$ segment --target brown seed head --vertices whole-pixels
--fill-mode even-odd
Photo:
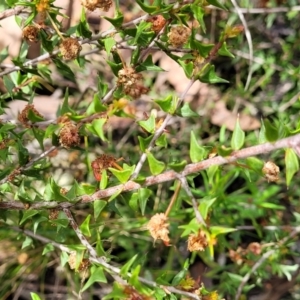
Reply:
[[[204,251],[205,249],[208,245],[207,237],[205,232],[201,230],[198,230],[200,231],[196,234],[193,234],[189,235],[188,242],[188,249],[190,252],[197,251]]]
[[[96,180],[99,181],[101,180],[101,174],[103,171],[115,166],[117,161],[112,155],[104,154],[101,155],[91,163],[91,166],[93,170],[94,175]]]
[[[71,60],[77,58],[82,48],[80,44],[77,39],[71,38],[67,38],[63,40],[59,46],[63,59],[67,60]]]
[[[28,118],[29,111],[31,111],[36,115],[42,118],[43,117],[35,108],[33,104],[27,104],[21,112],[19,113],[18,117],[18,121],[24,125],[26,127],[30,127],[30,120]]]
[[[168,226],[169,228],[169,223],[167,223],[167,216],[163,213],[160,213],[156,214],[152,217],[147,225],[147,229],[151,232],[150,233],[154,240],[155,242],[157,239],[161,239],[167,246],[169,244],[170,240],[168,235],[169,233]]]
[[[279,167],[274,163],[270,161],[269,161],[265,163],[263,168],[262,171],[265,175],[265,176],[269,182],[275,182],[279,180],[279,176],[278,176],[280,171]]]
[[[161,15],[157,15],[157,16],[150,17],[147,21],[152,23],[152,27],[151,28],[155,33],[159,33],[163,27],[164,27],[166,23],[166,19]]]
[[[260,255],[262,251],[262,248],[260,244],[256,242],[253,242],[249,244],[247,248],[247,250],[251,252],[256,255]]]
[[[86,8],[91,11],[93,11],[97,8],[99,8],[105,11],[107,11],[111,8],[112,4],[112,0],[81,0],[81,4]]]
[[[38,42],[38,38],[39,28],[35,27],[37,26],[29,25],[24,28],[22,34],[23,39],[30,42]]]
[[[49,212],[49,220],[56,220],[58,218],[59,210],[57,209],[50,209]]]
[[[141,74],[136,72],[132,67],[125,67],[118,72],[118,79],[117,83],[118,85],[123,87],[123,92],[127,95],[131,96],[133,98],[137,98],[141,96],[143,94],[149,93],[149,89],[143,86],[142,81],[143,78]]]
[[[191,32],[190,29],[184,26],[180,25],[181,26],[176,26],[171,28],[170,32],[168,34],[168,43],[177,48],[181,47],[187,42]]]
[[[69,122],[64,124],[59,133],[59,139],[60,143],[63,147],[67,148],[78,145],[80,142],[80,137],[78,131],[78,127],[74,124],[71,122]]]

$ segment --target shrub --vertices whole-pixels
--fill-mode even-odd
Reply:
[[[279,7],[270,0],[269,8],[240,9],[234,0],[231,7],[226,1],[128,1],[126,6],[118,1],[81,1],[82,9],[79,22],[65,30],[62,24],[67,15],[51,0],[7,1],[1,7],[0,20],[12,15],[22,31],[22,42],[18,56],[8,66],[4,61],[10,54],[5,47],[0,56],[2,81],[0,139],[0,191],[2,198],[0,203],[2,279],[1,299],[31,292],[32,299],[52,297],[70,298],[131,299],[239,299],[268,284],[277,292],[267,291],[269,299],[283,295],[298,282],[299,262],[296,244],[299,231],[298,191],[296,174],[299,168],[300,141],[298,111],[299,68],[291,53],[296,51],[294,44],[299,42],[299,24],[292,23],[299,9],[292,0]],[[178,64],[188,80],[180,93],[175,86],[164,90],[157,87],[159,74],[167,74],[160,63],[168,58]],[[54,90],[61,90],[64,94],[55,118],[49,119],[38,107],[39,95],[55,95]],[[111,24],[111,28],[96,33],[87,20],[91,10]],[[23,100],[26,104],[15,120],[8,118],[7,108],[14,100]],[[208,100],[199,97],[198,93],[189,94],[196,84],[209,93]],[[27,56],[35,43],[41,53],[31,60]],[[261,15],[252,18],[250,12],[267,14],[265,27]],[[266,37],[270,39],[268,50],[260,50]],[[271,282],[277,278],[286,283],[284,288]],[[266,29],[258,35],[252,34],[261,27]],[[89,82],[83,90],[80,86],[85,81]],[[114,16],[104,15],[104,12],[113,12]],[[54,287],[67,288],[58,292]],[[170,77],[179,78],[175,71]],[[294,287],[290,295],[297,293]]]

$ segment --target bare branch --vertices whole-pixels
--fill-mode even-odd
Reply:
[[[4,19],[11,16],[20,14],[21,13],[25,10],[26,10],[26,8],[22,6],[17,6],[11,9],[8,9],[2,12],[0,12],[0,20]]]
[[[117,276],[118,280],[125,281],[117,275],[121,274],[121,270],[117,267],[116,267],[111,264],[107,263],[105,257],[98,257],[95,250],[89,243],[83,235],[78,226],[71,213],[68,209],[64,209],[64,213],[65,212],[70,222],[73,229],[77,235],[82,244],[86,247],[90,255],[89,260],[92,262],[97,263],[104,267],[107,271],[111,272],[113,276]],[[146,279],[142,277],[138,277],[139,281],[149,286],[156,288],[161,288],[170,292],[176,294],[188,297],[192,299],[201,300],[201,297],[195,294],[183,291],[171,286],[163,286],[158,284],[153,281]],[[31,237],[44,243],[49,243],[63,251],[69,253],[73,251],[65,246],[56,242],[52,241],[52,240],[37,234],[29,230],[23,230],[20,228],[14,226],[8,227],[15,231],[24,233],[26,235]],[[126,276],[130,277],[132,276],[129,272]]]
[[[261,258],[256,262],[248,273],[244,276],[240,285],[237,291],[235,299],[236,300],[240,299],[241,293],[242,295],[242,290],[245,285],[249,280],[251,275],[264,263],[266,259],[267,259],[277,251],[279,247],[286,243],[287,241],[295,236],[300,233],[300,226],[298,226],[286,237],[277,243],[277,247],[274,249],[270,250],[263,254]]]
[[[48,209],[57,207],[68,208],[76,204],[93,202],[96,200],[108,198],[119,192],[129,192],[137,190],[141,188],[150,186],[165,182],[172,181],[178,178],[178,174],[174,170],[169,170],[159,175],[151,176],[146,178],[144,183],[142,184],[132,181],[102,190],[97,191],[92,196],[86,195],[82,196],[76,203],[49,201],[45,202],[46,201],[32,203],[30,207],[26,207],[21,201],[11,201],[3,202],[5,201],[0,202],[0,209],[15,209],[19,210],[30,209]],[[218,166],[232,163],[240,159],[242,159],[268,153],[279,149],[288,148],[297,148],[300,144],[300,134],[298,134],[293,136],[279,140],[274,143],[267,143],[246,148],[234,152],[229,156],[225,157],[217,156],[200,162],[187,165],[183,171],[179,175],[185,177],[191,174],[199,172],[213,166]]]

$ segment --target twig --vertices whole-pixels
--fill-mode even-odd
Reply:
[[[51,57],[55,56],[60,53],[60,50],[56,50],[51,53],[46,53],[34,59],[25,62],[21,67],[17,66],[15,66],[0,73],[0,77],[22,69],[23,66],[24,67],[34,66],[40,62],[50,58]],[[85,39],[81,41],[80,40],[80,44],[84,44],[92,42],[113,34],[117,32],[116,29],[111,29],[100,33],[93,36],[89,39]],[[122,25],[122,28],[126,28],[137,24],[143,20],[147,19],[148,18],[148,14],[145,15]]]
[[[73,229],[77,235],[81,242],[87,249],[90,255],[89,260],[92,262],[98,263],[106,269],[114,274],[119,275],[121,274],[121,270],[118,268],[106,262],[105,258],[97,256],[96,252],[83,235],[77,225],[71,213],[67,208],[63,211],[65,211]],[[149,286],[156,288],[161,288],[169,291],[169,292],[188,297],[192,299],[201,300],[201,298],[195,294],[183,291],[175,288],[171,286],[166,286],[160,285],[150,280],[146,279],[142,277],[138,277],[139,281]],[[29,236],[44,243],[49,243],[63,251],[69,253],[73,251],[65,246],[40,235],[36,234],[29,230],[23,230],[20,228],[13,226],[12,225],[11,229],[18,232],[22,232],[28,236]],[[130,277],[132,276],[129,272],[126,276]],[[120,278],[120,280],[124,280]]]
[[[32,166],[38,161],[44,158],[59,147],[55,146],[52,146],[52,147],[42,153],[33,159],[31,160],[25,165],[19,168],[18,170],[21,172],[28,169]],[[8,181],[10,175],[7,176],[1,180],[0,181],[0,185]]]
[[[159,138],[164,131],[169,122],[172,118],[173,116],[169,114],[168,114],[165,119],[161,125],[155,133],[148,147],[145,152],[145,153],[143,153],[130,179],[133,180],[137,177],[147,157],[147,152],[150,152],[153,148],[157,139]],[[188,84],[178,101],[178,106],[176,107],[179,107],[186,96],[188,92],[194,83],[196,79],[191,79]]]
[[[245,31],[245,33],[249,48],[249,70],[246,83],[245,86],[245,91],[248,90],[251,80],[252,76],[252,72],[253,54],[253,47],[251,34],[244,16],[240,9],[240,8],[237,3],[236,0],[231,0],[232,3],[235,8],[238,15],[244,27]]]
[[[233,163],[239,159],[243,159],[268,153],[279,149],[288,148],[298,149],[296,148],[300,146],[300,134],[296,134],[296,135],[279,140],[274,143],[267,143],[254,146],[235,151],[231,155],[226,157],[218,156],[204,160],[200,162],[187,165],[181,173],[177,173],[172,170],[165,171],[164,173],[154,176],[147,177],[143,184],[132,181],[95,192],[92,196],[85,195],[78,199],[76,204],[93,202],[96,200],[108,198],[120,191],[123,193],[137,190],[141,188],[150,186],[165,182],[172,181],[178,178],[178,175],[185,177],[191,174],[200,172],[201,171],[207,169],[212,166],[218,166]],[[46,209],[58,207],[67,208],[74,206],[76,203],[49,201],[32,202],[26,209]],[[0,209],[11,209],[24,210],[25,208],[24,204],[20,201],[11,200],[13,201],[4,201],[0,202]]]
[[[0,12],[0,20],[4,19],[11,16],[20,14],[22,12],[27,9],[24,8],[26,7],[21,6],[17,6],[11,9],[8,9],[2,12]]]
[[[203,218],[199,211],[197,202],[190,189],[186,179],[186,178],[182,176],[178,179],[180,180],[182,185],[192,202],[193,209],[197,220],[198,222],[206,227],[207,226],[204,219]]]
[[[239,8],[239,11],[244,14],[266,14],[277,13],[281,13],[295,11],[300,11],[300,6],[294,6],[290,7],[283,7],[265,8]],[[237,12],[237,10],[235,9],[231,9],[232,12]],[[214,7],[215,9],[217,8],[215,7]]]
[[[267,259],[276,252],[279,247],[284,244],[290,239],[297,235],[299,232],[300,234],[300,226],[298,226],[286,237],[277,243],[277,247],[274,249],[270,250],[262,255],[262,257],[255,263],[251,269],[243,278],[238,288],[236,295],[235,300],[239,300],[242,293],[242,290],[245,285],[249,280],[251,275],[263,264],[266,259]]]

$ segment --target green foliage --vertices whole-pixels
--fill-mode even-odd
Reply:
[[[11,56],[12,45],[0,49],[0,194],[0,251],[1,299],[15,298],[22,286],[39,292],[30,294],[33,300],[43,299],[48,294],[49,274],[54,274],[56,282],[68,281],[63,298],[96,297],[94,293],[106,285],[104,299],[176,299],[187,298],[218,299],[249,298],[252,288],[262,288],[276,279],[293,282],[288,297],[297,299],[298,271],[299,203],[298,179],[299,163],[299,64],[296,59],[299,55],[300,25],[296,21],[298,11],[289,8],[298,4],[293,0],[285,1],[282,7],[288,10],[274,14],[272,9],[276,1],[268,1],[266,14],[244,14],[251,34],[255,57],[252,58],[237,14],[229,1],[161,1],[115,1],[111,8],[106,0],[96,7],[81,7],[74,27],[64,28],[68,16],[51,1],[7,1],[0,3],[0,20],[14,12],[16,23],[23,32],[18,55]],[[87,12],[94,8],[110,29],[94,28]],[[25,104],[14,116],[8,112],[15,100],[22,100]],[[38,41],[41,55],[31,60],[32,45]],[[192,272],[199,263],[208,271],[197,275]],[[203,276],[218,284],[208,288],[203,285]],[[244,88],[249,74],[249,62],[252,76],[248,90]],[[245,0],[238,4],[251,9],[253,2]],[[52,100],[62,96],[56,108]],[[18,9],[26,9],[26,19]]]

